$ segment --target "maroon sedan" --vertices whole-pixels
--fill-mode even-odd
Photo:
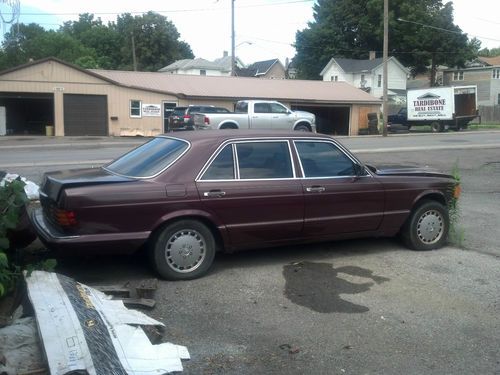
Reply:
[[[448,207],[458,189],[453,177],[429,170],[413,168],[378,169],[364,165],[338,142],[325,135],[294,132],[238,131],[187,132],[173,136],[159,136],[100,168],[63,171],[46,174],[41,189],[41,209],[33,213],[32,220],[40,238],[48,247],[68,253],[85,252],[132,252],[144,246],[148,249],[153,266],[162,277],[170,279],[189,279],[201,276],[210,268],[217,250],[229,252],[242,249],[351,238],[389,236],[400,234],[407,246],[418,251],[440,248],[446,241],[449,225]]]

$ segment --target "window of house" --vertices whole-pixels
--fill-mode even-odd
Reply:
[[[382,75],[380,74],[379,73],[378,78],[377,87],[382,87]]]
[[[338,80],[338,75],[334,75],[336,76],[331,76],[331,81],[333,81],[337,82]]]
[[[495,79],[500,79],[500,69],[493,69],[492,72],[492,78]]]
[[[140,118],[142,116],[141,107],[142,102],[139,100],[130,100],[130,117]]]
[[[206,70],[200,70],[200,75],[202,76],[206,76],[207,75]]]
[[[453,81],[459,81],[464,80],[464,72],[462,71],[455,71],[457,72],[453,72]]]

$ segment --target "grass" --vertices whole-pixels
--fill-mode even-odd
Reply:
[[[468,129],[473,130],[500,130],[500,124],[494,123],[488,123],[484,124],[470,124],[468,127]]]
[[[449,242],[457,247],[462,248],[464,247],[465,234],[465,230],[459,223],[461,216],[461,212],[459,202],[459,197],[454,195],[450,203],[449,209],[449,213],[450,225],[448,239]],[[454,165],[451,173],[455,181],[455,186],[460,186],[461,177],[458,160],[457,160]]]

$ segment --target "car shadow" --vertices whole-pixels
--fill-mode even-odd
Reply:
[[[404,248],[396,239],[380,238],[382,239],[360,239],[300,245],[275,247],[259,249],[251,249],[234,253],[218,253],[211,269],[207,274],[214,275],[227,271],[255,267],[260,265],[287,264],[295,262],[301,262],[330,260],[350,256],[364,256],[383,252],[392,251],[396,248]],[[45,259],[53,257],[57,260],[56,272],[73,278],[80,282],[90,285],[107,285],[111,284],[122,285],[129,283],[134,284],[144,279],[157,278],[158,276],[150,266],[146,252],[142,250],[132,255],[104,255],[74,256],[59,256],[53,253],[44,254]]]
[[[274,264],[289,264],[293,262],[316,261],[330,260],[347,256],[365,256],[369,254],[377,254],[383,252],[393,251],[397,248],[404,248],[397,238],[381,238],[377,239],[372,238],[368,239],[358,239],[289,246],[284,246],[268,248],[247,250],[233,253],[218,253],[209,274],[215,274],[230,269],[237,269]]]

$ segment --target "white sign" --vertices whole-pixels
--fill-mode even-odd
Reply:
[[[145,117],[160,117],[161,115],[161,104],[143,104],[142,107],[142,115]]]
[[[454,90],[451,86],[446,88],[433,88],[414,90],[409,90],[407,94],[407,98],[408,120],[444,120],[453,118],[454,96]]]

